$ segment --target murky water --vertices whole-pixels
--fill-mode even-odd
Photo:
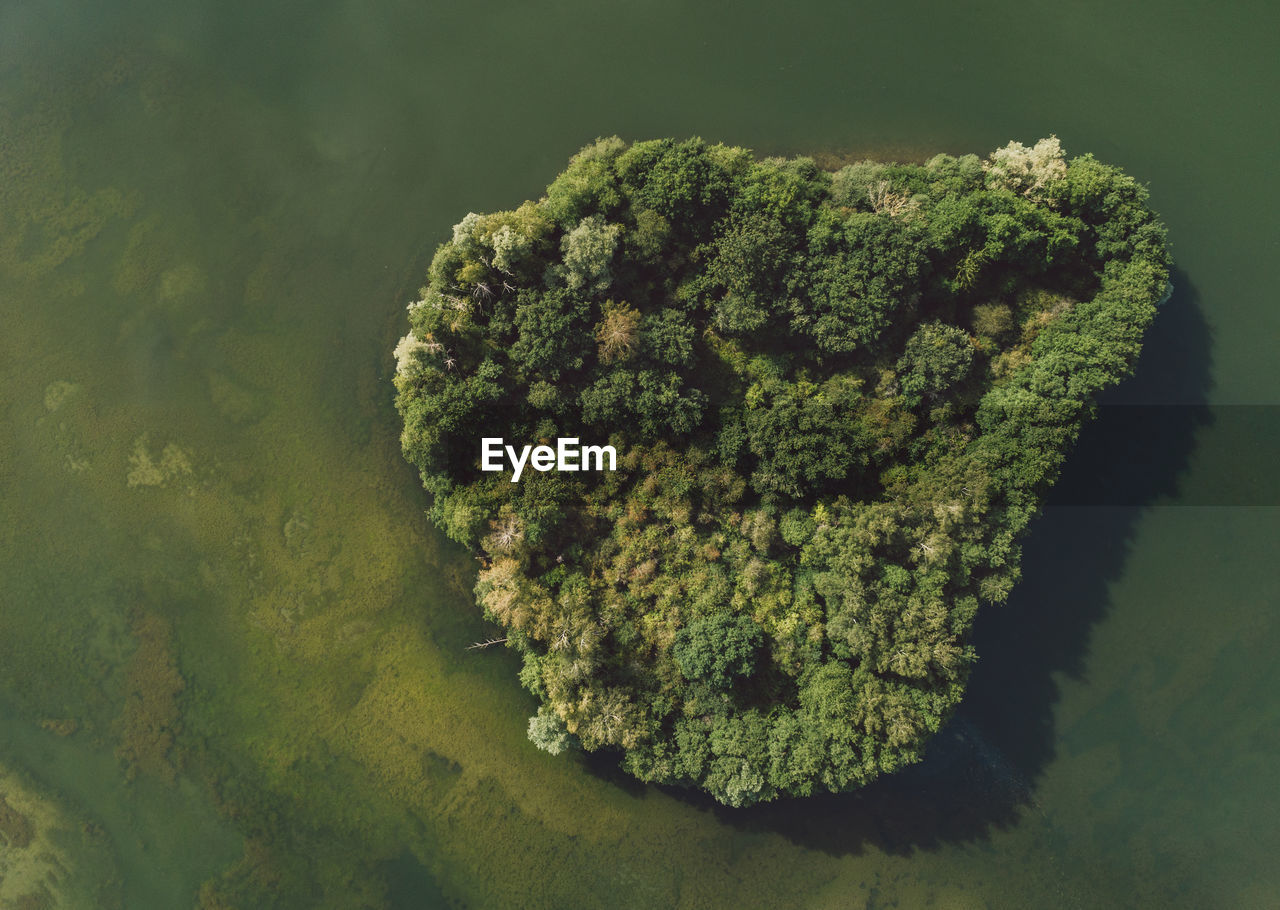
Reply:
[[[85,3],[44,1],[0,8],[0,907],[205,907],[1271,907],[1279,904],[1280,694],[1270,673],[1280,642],[1280,500],[1270,468],[1280,435],[1280,310],[1273,305],[1277,192],[1273,7],[1086,3],[1048,8],[938,4],[436,4]],[[1026,544],[1025,579],[1009,606],[982,617],[971,697],[922,765],[856,794],[729,811],[687,794],[637,786],[600,760],[552,759],[524,741],[531,701],[516,687],[510,655],[465,646],[490,634],[469,598],[475,565],[426,526],[423,495],[398,452],[388,356],[428,255],[461,213],[507,207],[537,193],[576,148],[597,135],[702,135],[773,152],[977,152],[1051,132],[1148,180],[1175,244],[1178,290],[1161,315],[1135,379],[1111,396]]]

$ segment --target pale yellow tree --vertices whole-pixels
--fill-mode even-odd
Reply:
[[[1003,148],[995,150],[983,166],[987,176],[988,184],[1001,187],[1035,198],[1042,198],[1044,189],[1053,182],[1066,177],[1067,167],[1061,145],[1057,137],[1052,135],[1038,141],[1034,147],[1028,147],[1019,142],[1012,141]]]
[[[603,319],[597,329],[596,338],[599,343],[599,356],[602,361],[607,362],[626,359],[632,353],[637,342],[640,314],[636,309],[625,303],[614,303],[610,301],[604,305]]]

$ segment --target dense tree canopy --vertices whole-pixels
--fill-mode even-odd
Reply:
[[[855,787],[915,760],[961,698],[974,655],[967,638],[979,604],[1003,601],[1018,576],[1018,541],[1099,391],[1128,373],[1168,278],[1164,233],[1140,184],[1088,155],[1066,161],[1056,139],[998,149],[990,158],[937,156],[922,166],[860,162],[828,174],[806,158],[757,160],[745,150],[693,140],[628,143],[612,137],[582,150],[539,200],[506,212],[466,216],[438,251],[396,354],[403,446],[433,496],[430,516],[449,536],[482,555],[477,599],[523,657],[522,683],[542,701],[529,738],[546,750],[614,748],[630,772],[644,780],[698,785],[729,805]],[[566,436],[617,447],[617,472],[482,472],[479,440],[489,435],[519,446]]]

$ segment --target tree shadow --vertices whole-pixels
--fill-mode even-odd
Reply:
[[[667,787],[672,796],[714,812],[725,823],[744,830],[778,832],[798,844],[835,855],[858,854],[869,846],[895,854],[988,838],[992,830],[1011,827],[1028,808],[1036,809],[1034,786],[1056,753],[1053,710],[1060,696],[1057,674],[1080,675],[1093,628],[1110,610],[1109,586],[1123,574],[1138,519],[1146,506],[1174,499],[1201,431],[1213,422],[1206,404],[1211,382],[1211,339],[1193,286],[1184,273],[1174,271],[1175,294],[1163,305],[1149,333],[1133,378],[1101,397],[1098,417],[1084,428],[1042,515],[1023,538],[1023,577],[1006,606],[984,609],[976,621],[972,639],[979,656],[964,700],[953,719],[934,737],[923,762],[852,793],[780,801],[743,810],[727,809],[701,794]]]

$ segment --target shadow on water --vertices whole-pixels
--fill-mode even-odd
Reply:
[[[390,910],[436,910],[450,906],[443,891],[428,871],[412,853],[407,852],[384,866],[387,884],[386,905]]]
[[[867,846],[898,854],[986,838],[993,828],[1009,828],[1026,810],[1038,811],[1034,793],[1037,779],[1055,756],[1054,707],[1060,696],[1055,674],[1080,675],[1093,627],[1109,612],[1109,585],[1122,575],[1138,519],[1144,507],[1174,498],[1201,431],[1213,422],[1206,405],[1210,384],[1211,340],[1193,287],[1185,274],[1174,272],[1175,291],[1152,326],[1134,377],[1103,397],[1098,418],[1085,427],[1043,514],[1024,537],[1023,578],[1005,607],[985,609],[976,622],[972,639],[979,655],[964,702],[950,723],[935,737],[923,762],[853,793],[784,801],[733,811],[689,791],[671,791],[677,798],[711,809],[724,822],[740,829],[776,832],[801,845],[836,855],[861,853]]]

